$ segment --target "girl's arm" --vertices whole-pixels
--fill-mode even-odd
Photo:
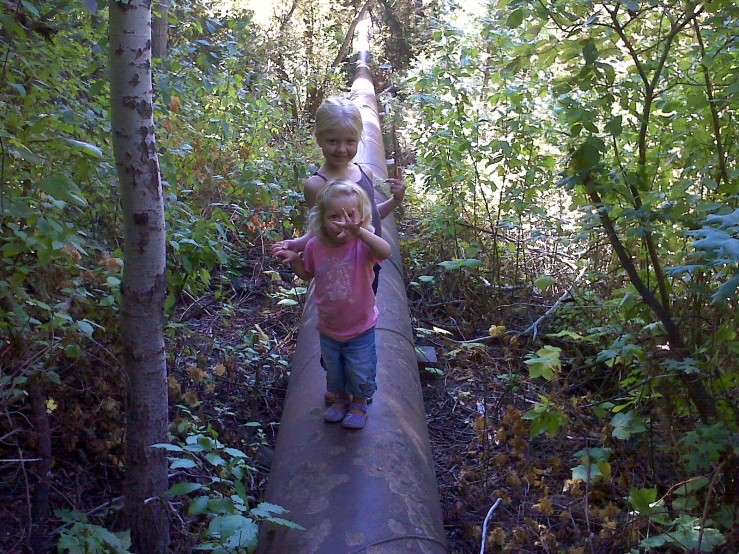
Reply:
[[[377,205],[381,220],[385,218],[393,212],[393,210],[401,204],[404,198],[406,190],[405,181],[402,174],[402,167],[397,167],[397,173],[398,177],[387,179],[387,181],[390,185],[391,198]],[[371,182],[374,182],[374,176],[371,168],[365,166],[364,170]]]
[[[276,257],[281,250],[289,250],[295,252],[303,252],[308,242],[314,235],[310,230],[306,234],[298,238],[280,241],[273,244],[270,250],[272,255]]]
[[[309,231],[299,238],[280,241],[272,245],[271,250],[271,254],[276,257],[281,250],[290,250],[296,252],[303,252],[308,242],[314,235],[311,231]],[[310,210],[314,207],[317,196],[320,191],[326,184],[322,178],[315,175],[307,178],[304,184],[304,195],[306,204]]]
[[[391,254],[391,247],[387,241],[371,232],[367,228],[360,227],[357,235],[356,236],[365,243],[374,257],[380,260],[386,260]]]
[[[344,234],[358,238],[367,245],[372,255],[378,259],[383,260],[389,257],[391,253],[391,248],[388,242],[362,226],[363,220],[355,223],[348,215],[342,207],[343,221],[334,222],[339,226],[343,228],[342,232],[339,236],[340,239]]]
[[[313,273],[308,272],[305,268],[302,259],[298,253],[291,250],[282,250],[275,255],[280,258],[284,264],[289,264],[298,277],[306,281],[310,281],[313,277]]]

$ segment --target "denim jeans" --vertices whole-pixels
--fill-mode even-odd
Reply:
[[[376,376],[377,358],[375,338],[375,326],[357,336],[344,342],[338,341],[320,333],[321,354],[327,371],[327,390],[331,392],[344,392],[350,395],[365,398],[371,397],[376,390]]]

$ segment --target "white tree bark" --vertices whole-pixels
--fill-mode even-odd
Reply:
[[[122,283],[121,330],[123,349],[123,362],[128,380],[129,403],[127,415],[126,444],[125,513],[131,526],[132,550],[140,554],[167,554],[169,540],[169,523],[165,502],[160,499],[168,486],[166,452],[150,445],[167,441],[168,412],[164,339],[164,303],[166,294],[164,205],[154,132],[151,65],[151,2],[144,0],[129,0],[127,4],[110,0],[110,58],[112,137],[124,218],[124,270]]]

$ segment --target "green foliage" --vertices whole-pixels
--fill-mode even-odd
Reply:
[[[713,213],[706,216],[703,221],[705,225],[699,230],[686,231],[687,235],[700,238],[693,243],[693,247],[702,252],[705,261],[702,265],[688,267],[678,266],[672,269],[671,274],[691,273],[702,270],[707,271],[715,270],[715,280],[727,279],[717,289],[712,298],[713,303],[723,303],[736,298],[736,290],[739,286],[739,239],[735,237],[739,232],[739,209],[727,214],[725,208],[718,211],[723,213]]]
[[[566,425],[568,419],[565,412],[562,409],[555,407],[547,397],[540,395],[540,401],[530,410],[523,415],[523,419],[531,421],[531,438],[535,437],[544,432],[548,433],[550,437],[554,438],[557,434],[560,428]]]
[[[612,433],[612,437],[624,440],[628,440],[632,434],[641,433],[646,431],[646,428],[643,424],[641,418],[637,414],[635,410],[617,413],[613,418],[610,423],[613,428]]]
[[[560,358],[561,348],[548,345],[544,346],[535,353],[529,353],[524,363],[529,366],[529,373],[532,378],[542,377],[548,381],[552,380],[557,373],[561,370],[561,362]]]
[[[298,529],[304,529],[299,524],[278,516],[286,514],[288,510],[263,501],[254,506],[246,487],[250,473],[255,471],[248,456],[242,450],[224,445],[218,439],[218,433],[209,425],[204,428],[194,416],[192,420],[179,423],[178,432],[185,438],[181,441],[154,445],[167,451],[170,459],[170,468],[185,473],[194,481],[181,481],[171,486],[166,495],[177,497],[198,493],[199,495],[190,500],[187,513],[194,521],[199,516],[208,516],[208,527],[200,532],[201,542],[195,549],[222,554],[234,553],[242,551],[253,552],[256,546],[258,529],[256,521],[265,521]]]
[[[608,461],[612,452],[610,448],[585,448],[574,454],[575,458],[581,460],[580,464],[572,469],[572,477],[573,481],[582,481],[588,483],[592,483],[602,481],[609,482],[611,475],[611,467]]]
[[[684,552],[714,552],[717,547],[724,543],[724,536],[717,529],[702,526],[699,519],[687,514],[683,514],[668,525],[665,532],[655,536],[647,538],[640,542],[640,546],[644,548],[658,547],[668,545],[678,548]]]
[[[700,425],[694,430],[689,432],[680,440],[681,458],[687,465],[689,472],[695,472],[706,471],[710,469],[711,465],[719,461],[720,457],[730,452],[739,453],[739,434],[735,431],[730,431],[722,421],[711,425]]]
[[[57,362],[85,361],[91,345],[118,341],[117,317],[121,269],[121,229],[118,185],[110,147],[106,66],[108,51],[104,10],[93,16],[78,4],[62,5],[55,19],[53,47],[36,33],[26,33],[14,22],[11,36],[0,42],[6,60],[6,91],[0,98],[3,167],[0,202],[0,249],[3,253],[0,283],[0,330],[9,340],[0,398],[11,398],[24,392],[24,384],[34,372],[50,373]],[[214,289],[216,297],[224,296],[223,270],[241,267],[243,250],[255,240],[264,240],[265,228],[279,226],[290,233],[301,220],[296,205],[301,181],[308,169],[309,133],[306,126],[296,126],[292,116],[296,98],[292,82],[264,72],[257,59],[243,55],[262,51],[265,39],[246,17],[221,21],[205,16],[202,4],[190,3],[173,5],[169,16],[176,14],[178,31],[169,56],[157,63],[155,90],[157,142],[164,183],[168,253],[167,257],[168,311],[173,311],[180,300],[200,297]]]
[[[657,500],[657,489],[641,489],[631,488],[628,500],[637,515],[644,516],[661,531],[642,540],[638,545],[643,548],[650,548],[668,545],[675,547],[684,552],[713,552],[715,548],[724,542],[724,537],[717,529],[710,527],[705,527],[700,518],[684,513],[673,519],[669,515],[663,499]],[[706,485],[706,480],[695,480],[678,489],[678,494],[685,495],[689,491],[693,491]],[[687,507],[683,503],[677,506],[681,511]]]
[[[646,489],[639,489],[632,487],[629,494],[628,501],[634,509],[636,513],[646,516],[652,521],[661,524],[667,524],[669,521],[668,512],[662,500],[657,501],[657,490],[652,488]]]
[[[61,532],[57,548],[58,554],[131,554],[129,550],[131,543],[129,531],[114,533],[101,526],[90,523],[86,515],[81,513],[64,510],[56,510],[54,514],[71,527]]]

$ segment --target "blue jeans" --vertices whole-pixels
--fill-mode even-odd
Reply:
[[[343,392],[353,396],[364,398],[371,397],[376,390],[376,376],[377,358],[375,338],[375,326],[357,336],[342,343],[319,332],[321,352],[327,373],[327,390],[331,392]]]

